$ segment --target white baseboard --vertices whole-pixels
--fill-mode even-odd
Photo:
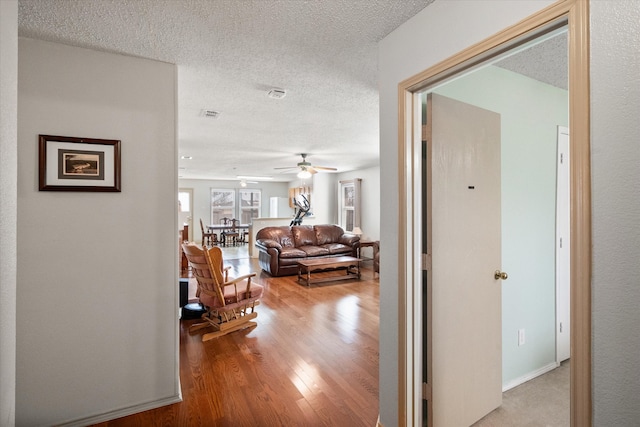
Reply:
[[[557,362],[553,362],[525,375],[517,378],[503,385],[502,391],[504,392],[531,380],[537,377],[553,370],[560,366]]]
[[[179,394],[174,396],[121,409],[94,416],[84,418],[60,424],[56,426],[65,427],[81,427],[100,423],[112,420],[137,413],[153,409],[172,404],[181,402],[182,400],[181,394]]]

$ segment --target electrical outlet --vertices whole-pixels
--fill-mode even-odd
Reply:
[[[519,329],[518,332],[518,346],[521,346],[525,344],[525,329]]]

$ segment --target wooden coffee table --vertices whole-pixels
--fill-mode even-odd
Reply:
[[[301,261],[298,261],[298,283],[302,278],[308,287],[311,284],[333,281],[352,279],[360,279],[361,275],[360,270],[360,259],[355,257],[347,256],[336,256],[338,257],[313,258]],[[311,273],[314,272],[328,270],[336,270],[342,268],[346,268],[346,275],[342,276],[334,276],[319,278],[311,280]]]

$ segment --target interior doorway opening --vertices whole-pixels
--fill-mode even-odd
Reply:
[[[572,162],[570,166],[571,186],[571,317],[572,332],[571,341],[571,402],[570,413],[571,425],[587,425],[591,424],[590,327],[590,199],[588,55],[588,3],[569,0],[557,3],[514,26],[399,84],[400,125],[399,142],[400,164],[405,166],[400,182],[401,206],[399,271],[399,281],[407,286],[401,290],[401,334],[405,342],[401,348],[402,369],[406,375],[401,381],[400,388],[406,392],[406,397],[401,395],[400,414],[415,425],[422,424],[423,417],[431,426],[433,413],[432,403],[438,392],[433,383],[417,383],[414,378],[422,378],[421,340],[416,338],[422,336],[423,298],[430,299],[429,290],[422,287],[422,278],[426,276],[427,284],[433,284],[432,254],[422,252],[422,241],[413,237],[423,235],[421,204],[422,178],[419,159],[421,155],[420,103],[419,93],[456,78],[511,49],[524,45],[540,36],[565,26],[569,27],[569,125],[572,135],[571,144]],[[433,352],[433,343],[427,343],[425,353]],[[435,319],[425,327],[433,328]],[[526,333],[521,337],[528,342]],[[422,405],[423,397],[427,405]]]
[[[431,291],[423,321],[423,343],[428,342],[427,331],[433,335],[431,359],[434,369],[423,366],[423,373],[432,372],[433,385],[440,390],[434,426],[461,416],[459,425],[470,425],[501,404],[500,394],[557,368],[556,255],[561,249],[556,246],[556,222],[558,207],[568,213],[568,198],[561,207],[557,192],[558,125],[568,126],[567,30],[561,27],[464,74],[421,93],[422,109],[423,189],[422,193],[423,219],[423,253],[432,255],[432,289],[423,274],[422,289]],[[569,425],[568,381],[558,392],[552,424]],[[526,410],[520,414],[502,414],[500,419],[522,420],[527,419]],[[476,269],[476,265],[493,250],[495,254],[489,264]],[[470,410],[492,394],[494,399],[482,409]],[[472,403],[447,404],[462,394]],[[529,72],[539,63],[550,64],[537,74]],[[495,271],[508,272],[500,281],[490,277]],[[565,321],[562,336],[569,337],[569,322]],[[511,411],[510,394],[502,412]],[[496,146],[491,155],[482,155],[492,144]],[[474,330],[482,331],[482,339],[473,339]],[[497,177],[492,181],[484,181],[489,172]],[[567,250],[570,243],[565,239],[561,250]],[[562,167],[568,166],[568,156],[564,155]],[[427,317],[437,326],[430,330]],[[467,409],[476,414],[463,415]],[[458,390],[451,384],[460,383]]]

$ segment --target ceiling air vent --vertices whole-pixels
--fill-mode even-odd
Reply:
[[[213,110],[208,109],[204,109],[203,111],[202,109],[202,116],[209,118],[213,118],[214,119],[219,117],[221,113],[221,112]]]
[[[281,99],[285,97],[286,95],[286,93],[284,89],[280,89],[274,88],[269,91],[268,94],[269,97],[275,99]]]

